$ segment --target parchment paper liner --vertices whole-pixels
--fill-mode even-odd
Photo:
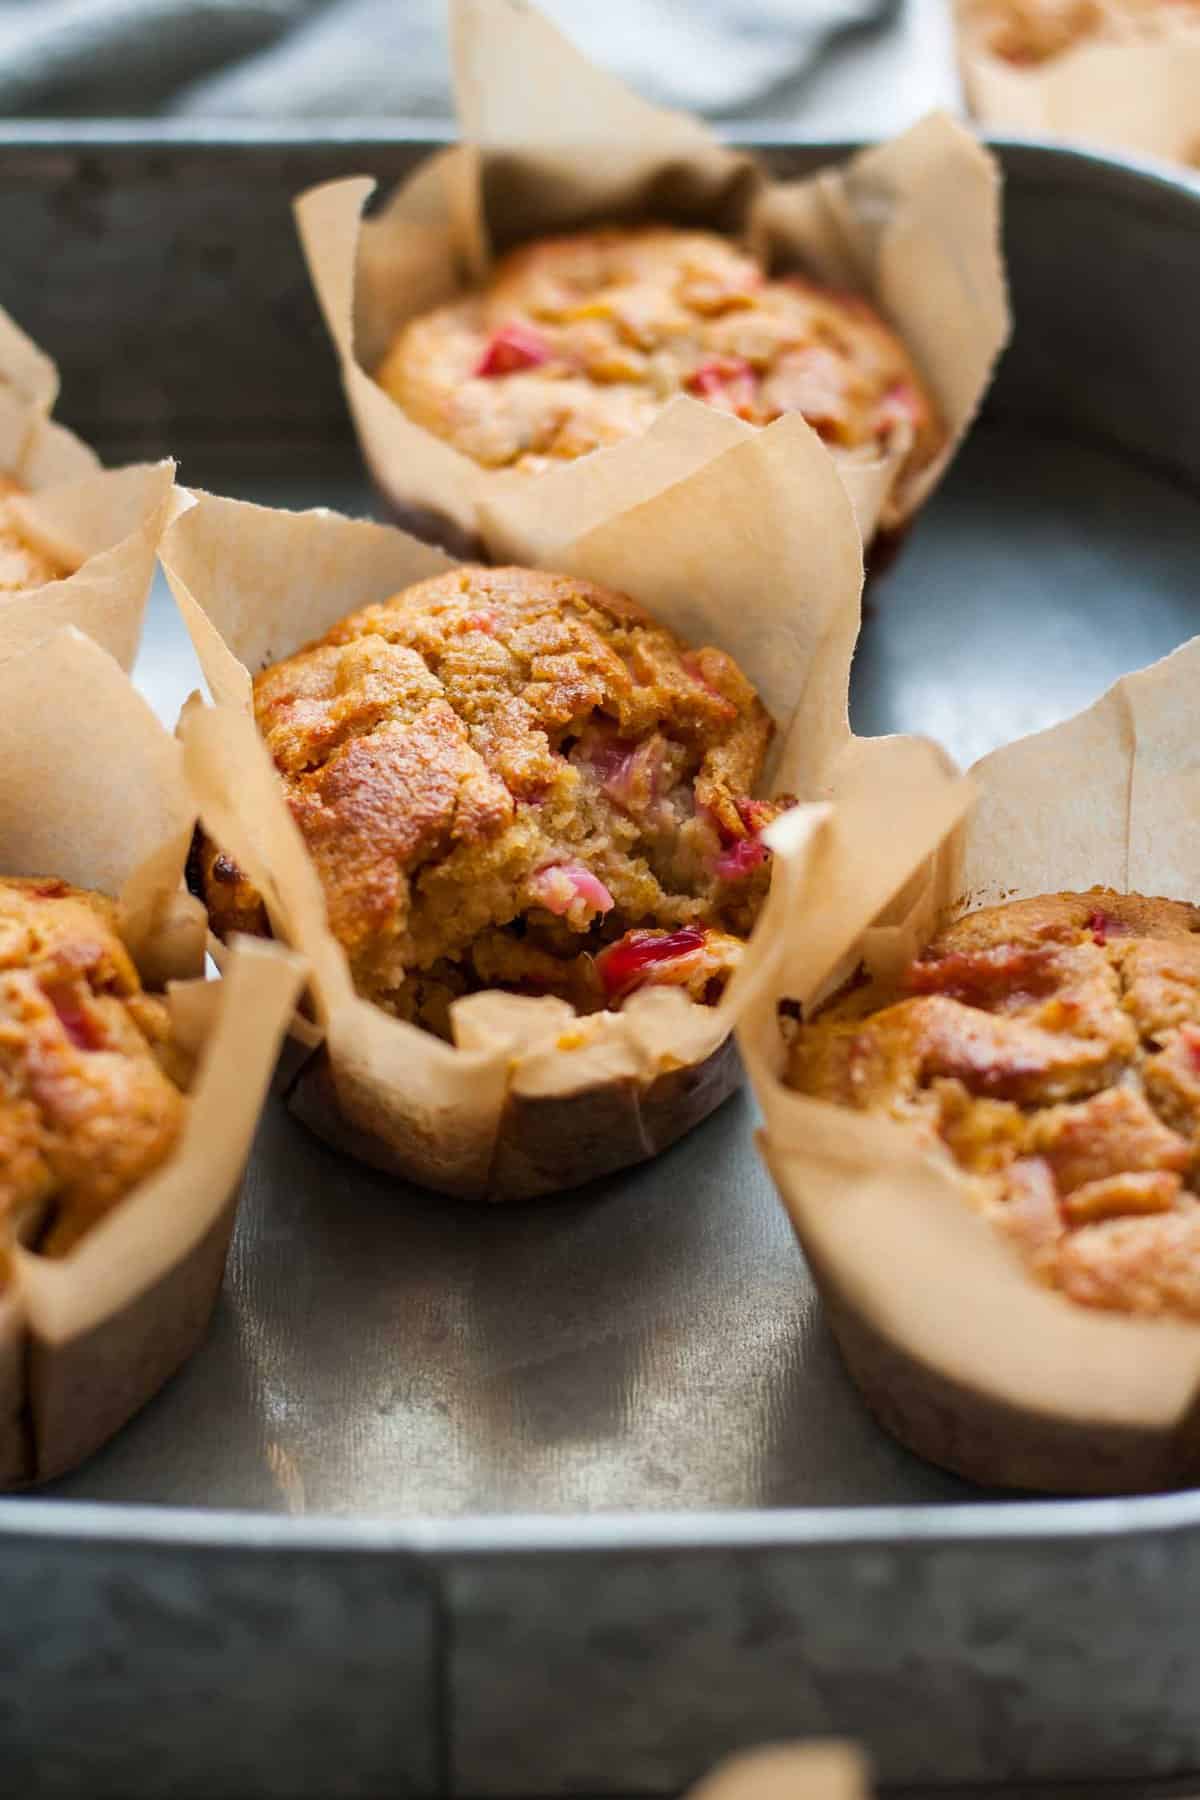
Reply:
[[[223,982],[190,980],[203,966],[204,916],[179,885],[195,814],[182,777],[181,752],[109,657],[76,631],[65,631],[49,643],[0,666],[0,874],[52,874],[120,897],[121,929],[149,987],[174,979],[169,995],[178,1040],[200,1057],[181,1143],[160,1170],[136,1187],[66,1258],[50,1261],[17,1247],[0,1251],[7,1278],[0,1287],[0,1489],[51,1479],[89,1455],[145,1403],[197,1345],[219,1288],[240,1174],[278,1046],[302,979],[298,960],[277,946],[241,940],[231,950]]]
[[[49,418],[59,387],[56,365],[0,310],[0,472],[12,475],[31,491],[9,505],[29,544],[50,555],[70,571],[61,580],[0,597],[0,661],[46,641],[64,626],[75,625],[104,647],[127,671],[132,667],[140,639],[143,614],[153,577],[158,540],[167,521],[175,465],[169,461],[103,471],[94,452],[75,435]]]
[[[448,558],[394,528],[349,521],[327,513],[287,515],[205,495],[170,528],[162,547],[163,562],[219,710],[194,708],[181,723],[189,773],[205,825],[263,892],[278,934],[306,954],[329,1057],[301,1085],[297,1103],[315,1128],[384,1167],[452,1194],[500,1199],[551,1191],[635,1162],[664,1147],[724,1099],[737,1077],[729,1004],[705,1009],[664,988],[640,993],[621,1010],[579,1021],[563,1002],[484,993],[456,1004],[457,1048],[390,1017],[353,994],[343,955],[326,928],[322,892],[250,719],[251,671],[289,654],[347,613],[451,565]],[[857,629],[861,552],[849,501],[831,460],[803,420],[795,415],[739,442],[685,480],[615,513],[603,514],[603,475],[581,509],[593,526],[556,558],[556,566],[634,595],[653,615],[693,643],[716,642],[738,659],[780,726],[778,755],[764,790],[812,793],[816,770],[846,734],[847,670]],[[678,457],[690,416],[671,410],[652,429],[666,459]],[[331,1118],[333,1093],[350,1133]],[[569,1026],[576,1046],[559,1044]]]
[[[745,236],[782,268],[799,268],[867,295],[899,330],[931,385],[951,435],[943,454],[917,478],[899,484],[907,441],[880,457],[838,456],[865,538],[904,522],[934,487],[978,407],[1010,325],[999,239],[999,176],[991,155],[947,116],[934,114],[895,140],[805,181],[773,183],[749,156],[724,147],[696,120],[650,106],[591,65],[530,7],[515,0],[459,0],[451,6],[456,95],[464,144],[433,157],[365,224],[360,215],[376,184],[365,176],[314,187],[295,203],[300,238],[336,352],[364,457],[375,480],[411,528],[465,553],[512,561],[540,561],[572,538],[577,486],[591,488],[590,457],[535,476],[483,468],[409,419],[370,376],[400,323],[466,290],[486,272],[491,249],[560,229],[638,217],[704,225]],[[661,470],[665,486],[754,428],[684,395],[697,443],[686,464]],[[619,486],[625,461],[643,458],[635,439],[602,451]]]
[[[955,8],[961,77],[972,115],[992,129],[1035,135],[1081,139],[1196,166],[1200,163],[1200,30],[1149,43],[1084,42],[1035,67],[1018,67],[992,54],[962,0]]]
[[[870,1800],[867,1760],[853,1744],[830,1739],[798,1743],[767,1744],[726,1758],[688,1791],[687,1800]]]
[[[986,1484],[1079,1493],[1140,1490],[1184,1483],[1200,1473],[1200,1329],[1184,1322],[1140,1319],[1083,1308],[1034,1282],[1002,1235],[969,1208],[957,1170],[916,1149],[897,1124],[794,1094],[779,1081],[783,1055],[774,1006],[784,996],[809,1004],[849,965],[895,969],[927,941],[941,915],[969,906],[1095,884],[1182,899],[1200,897],[1200,768],[1195,701],[1200,665],[1200,638],[1160,663],[1122,680],[1085,713],[982,759],[965,782],[939,756],[899,741],[862,747],[873,767],[835,776],[836,806],[798,809],[770,829],[776,856],[773,890],[756,935],[738,1042],[766,1119],[760,1143],[819,1285],[844,1356],[868,1403],[888,1429],[921,1455]],[[902,899],[873,927],[883,905],[903,888]]]

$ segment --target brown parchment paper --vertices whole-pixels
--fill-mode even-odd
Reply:
[[[221,1278],[238,1181],[278,1047],[302,980],[298,960],[277,945],[235,941],[220,984],[194,979],[203,969],[205,918],[180,885],[195,813],[182,773],[182,753],[112,659],[78,631],[69,630],[0,667],[0,874],[50,874],[117,897],[121,930],[149,988],[167,984],[177,1040],[198,1060],[181,1142],[161,1169],[133,1190],[65,1259],[48,1260],[13,1242],[0,1247],[0,1488],[48,1479],[74,1465],[120,1427],[171,1375],[202,1336]]]
[[[929,382],[951,435],[946,451],[916,482],[898,482],[908,443],[898,441],[885,457],[840,457],[864,537],[904,521],[937,481],[977,408],[1010,328],[999,236],[999,175],[991,155],[946,115],[934,115],[896,140],[804,182],[773,184],[750,157],[721,145],[697,120],[650,106],[588,63],[524,0],[451,0],[451,28],[461,145],[432,158],[367,222],[361,218],[374,181],[360,176],[310,189],[295,202],[299,235],[337,356],[363,453],[376,482],[412,528],[472,555],[535,561],[571,539],[557,525],[592,485],[591,464],[603,457],[619,490],[627,461],[645,461],[635,439],[538,476],[483,468],[409,419],[370,376],[401,323],[465,291],[486,273],[492,250],[560,229],[641,217],[700,224],[739,235],[766,249],[779,267],[804,268],[867,295],[901,332]],[[697,442],[686,464],[662,468],[663,486],[754,429],[688,396],[680,397]]]
[[[1153,42],[1085,41],[1033,68],[1018,67],[990,53],[970,0],[957,0],[955,11],[962,83],[973,116],[991,128],[1034,135],[1076,138],[1200,167],[1200,31],[1182,27]]]
[[[327,1055],[297,1095],[312,1125],[386,1168],[454,1194],[499,1199],[562,1188],[653,1154],[711,1110],[738,1079],[727,1007],[699,1007],[677,992],[647,989],[621,1010],[579,1020],[562,1001],[483,993],[456,1003],[453,1047],[355,997],[342,953],[328,932],[321,888],[249,715],[252,671],[288,655],[348,613],[450,565],[447,558],[394,528],[345,520],[328,513],[283,514],[203,495],[166,533],[161,557],[219,710],[189,707],[180,725],[188,771],[205,826],[263,892],[276,932],[307,957]],[[795,415],[743,439],[684,480],[639,500],[605,516],[602,472],[596,495],[579,509],[591,526],[555,559],[555,566],[629,593],[691,642],[714,642],[736,656],[781,728],[767,791],[813,792],[824,764],[849,744],[846,701],[849,662],[858,626],[861,549],[849,500],[832,461],[804,421]],[[656,424],[667,457],[678,455],[688,416],[674,409]]]
[[[31,421],[36,418],[48,419],[53,410],[59,391],[59,374],[54,361],[28,336],[8,313],[0,307],[0,391],[27,407]],[[81,446],[87,456],[92,453]]]
[[[783,1048],[774,1010],[783,997],[811,1004],[848,963],[890,968],[919,950],[942,917],[970,906],[1094,884],[1188,900],[1200,894],[1200,748],[1196,728],[1199,638],[1158,664],[1121,681],[1088,710],[1052,730],[1022,739],[982,760],[966,782],[930,749],[882,740],[835,793],[833,805],[797,809],[767,833],[777,856],[771,894],[752,946],[738,1042],[765,1115],[761,1146],[818,1282],[844,1354],[870,1406],[892,1431],[921,1454],[988,1484],[1077,1492],[1122,1491],[1173,1485],[1200,1474],[1200,1330],[1183,1322],[1139,1319],[1084,1309],[1034,1282],[1002,1235],[970,1209],[956,1168],[918,1150],[897,1124],[792,1093],[782,1085]]]
[[[46,641],[65,626],[76,626],[106,650],[126,671],[132,668],[139,646],[145,608],[153,578],[158,543],[170,513],[175,464],[169,461],[92,472],[42,486],[8,501],[9,513],[28,542],[56,559],[69,573],[51,583],[0,596],[0,661]]]
[[[854,1744],[830,1739],[798,1743],[769,1744],[725,1759],[689,1790],[688,1800],[871,1800],[867,1759]]]
[[[67,573],[54,582],[0,596],[0,660],[43,643],[65,626],[74,625],[103,646],[127,670],[133,667],[159,539],[167,521],[175,465],[167,461],[104,471],[90,447],[50,417],[60,387],[57,368],[7,314],[0,310],[0,472],[15,477],[29,492],[8,502],[8,515],[31,545],[54,558]]]

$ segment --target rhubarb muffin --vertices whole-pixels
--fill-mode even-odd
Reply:
[[[950,1158],[967,1178],[967,1192],[982,1215],[1009,1236],[1035,1277],[1081,1305],[1143,1315],[1200,1316],[1200,906],[1097,888],[1024,900],[968,914],[936,940],[891,989],[854,985],[797,1030],[789,1053],[788,1082],[802,1093],[901,1122],[936,1156]]]
[[[27,490],[12,476],[0,473],[0,594],[24,591],[61,579],[68,571],[52,557],[29,542],[12,514],[9,502],[13,497],[23,495]]]
[[[962,0],[963,23],[991,55],[1019,67],[1036,67],[1086,43],[1134,44],[1157,42],[1191,32],[1200,33],[1200,0]]]
[[[365,608],[254,680],[254,714],[323,885],[330,927],[346,951],[356,991],[390,1013],[448,1037],[452,1001],[484,988],[567,999],[582,1014],[617,1006],[647,984],[670,984],[702,1003],[715,1003],[731,975],[766,890],[769,857],[758,833],[784,804],[752,799],[774,726],[736,662],[713,647],[689,648],[626,597],[572,576],[468,564]],[[217,934],[270,929],[258,895],[218,845],[199,838],[192,871]]]
[[[179,1138],[186,1102],[176,1082],[181,1072],[170,1048],[166,1003],[143,992],[138,974],[117,932],[114,902],[53,879],[2,879],[0,883],[0,1199],[8,1236],[53,1257],[64,1255],[135,1186],[164,1162]]]
[[[792,274],[770,279],[757,261],[718,234],[659,226],[597,229],[527,244],[500,260],[485,290],[422,315],[401,329],[377,371],[378,382],[413,420],[483,466],[537,472],[643,431],[668,400],[689,393],[758,427],[797,411],[838,451],[870,457],[897,448],[907,451],[907,473],[922,469],[941,449],[945,434],[929,392],[902,342],[863,299]]]

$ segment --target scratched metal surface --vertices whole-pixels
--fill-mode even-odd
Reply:
[[[578,1196],[502,1211],[465,1208],[394,1184],[329,1153],[275,1107],[264,1123],[250,1173],[226,1295],[209,1343],[157,1403],[57,1491],[65,1496],[372,1515],[879,1504],[963,1498],[970,1490],[904,1454],[873,1428],[843,1375],[784,1219],[753,1149],[751,1104],[740,1098],[658,1163]],[[1194,561],[1200,508],[1188,493],[1104,451],[1046,442],[999,424],[982,429],[890,571],[875,582],[853,690],[856,722],[863,731],[928,730],[965,760],[1084,705],[1114,677],[1167,651],[1200,626]],[[369,508],[371,496],[342,457],[303,476],[267,474],[230,453],[185,458],[192,479],[276,504]],[[185,635],[164,591],[156,593],[138,678],[167,720],[198,679]]]
[[[208,1343],[123,1436],[48,1496],[0,1503],[0,1750],[21,1793],[371,1795],[385,1791],[491,1796],[670,1793],[738,1743],[802,1731],[852,1730],[868,1742],[888,1785],[925,1794],[1069,1782],[1116,1796],[1199,1768],[1200,1503],[1194,1495],[1089,1507],[998,1503],[909,1458],[874,1430],[842,1373],[798,1255],[751,1147],[751,1105],[741,1098],[650,1168],[557,1202],[486,1213],[399,1188],[330,1154],[272,1103],[259,1134],[225,1293]],[[1017,336],[982,425],[893,566],[874,580],[853,686],[858,729],[933,731],[963,760],[1063,716],[1199,628],[1200,193],[1177,180],[1032,146],[1005,152]],[[286,216],[286,196],[307,181],[367,166],[396,177],[418,150],[381,139],[145,141],[97,128],[66,145],[43,127],[0,142],[0,215],[8,224],[0,297],[64,362],[65,415],[116,452],[177,452],[185,479],[275,504],[370,509]],[[178,622],[156,592],[138,677],[166,719],[197,679]],[[793,146],[772,154],[799,170],[828,153]],[[143,1683],[151,1708],[123,1703]]]

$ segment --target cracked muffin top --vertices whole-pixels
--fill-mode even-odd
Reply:
[[[732,970],[766,889],[768,856],[757,834],[784,804],[751,799],[774,726],[736,662],[716,648],[690,649],[627,598],[578,578],[521,569],[463,566],[351,615],[319,640],[259,674],[253,687],[256,718],[324,887],[331,930],[345,947],[357,992],[388,1010],[447,1036],[451,1001],[481,987],[561,996],[584,1012],[600,1010],[650,982],[678,985],[698,1000],[715,1000]],[[201,838],[193,869],[217,932],[269,929],[258,895],[219,848]]]
[[[0,879],[0,1202],[4,1236],[61,1257],[132,1188],[165,1160],[178,1138],[186,1103],[169,1071],[173,1066],[165,1002],[143,993],[136,970],[116,930],[115,903],[57,880]]]
[[[1037,1277],[1080,1304],[1122,1312],[1200,1316],[1200,907],[1097,888],[1024,900],[968,914],[929,946],[893,991],[866,984],[847,991],[798,1030],[789,1057],[788,1083],[804,1093],[858,1110],[888,1113],[966,1173],[973,1203],[1012,1239]]]
[[[22,591],[61,579],[68,571],[54,559],[29,543],[11,515],[8,501],[27,492],[24,486],[12,476],[0,473],[0,594]]]
[[[977,31],[990,54],[1018,66],[1037,66],[1085,42],[1139,44],[1200,31],[1200,0],[964,0],[963,20]]]
[[[531,243],[502,258],[483,292],[438,308],[403,327],[376,373],[379,383],[414,420],[481,465],[534,472],[643,431],[668,400],[685,391],[760,427],[789,412],[800,412],[832,447],[873,455],[911,437],[910,471],[925,466],[945,437],[935,406],[902,342],[859,296],[821,287],[799,275],[770,280],[755,260],[715,233],[653,226],[593,230]]]

